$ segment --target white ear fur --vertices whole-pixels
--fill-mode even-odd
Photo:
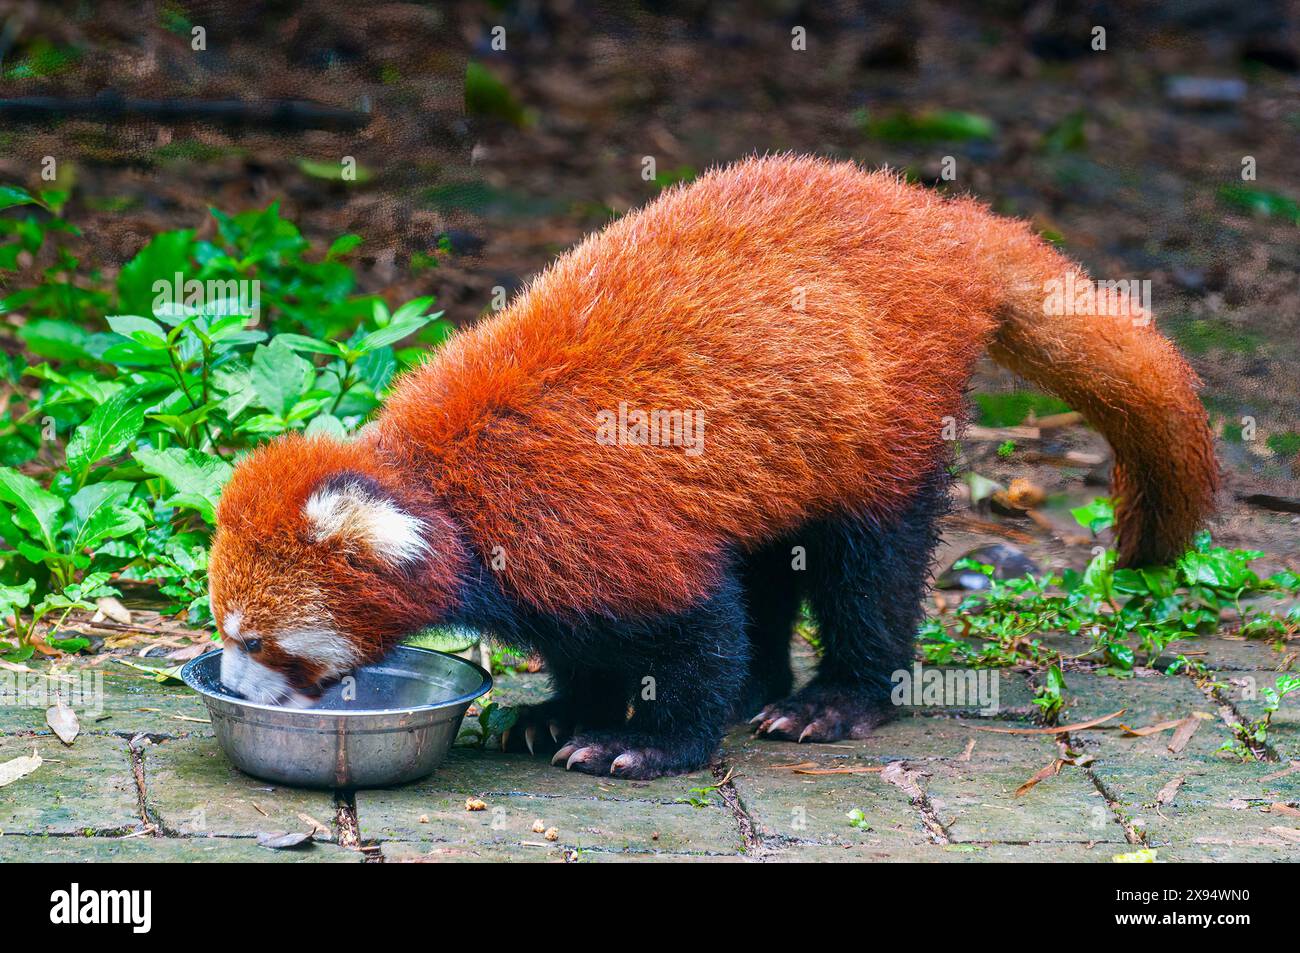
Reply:
[[[419,519],[404,511],[393,501],[375,495],[359,483],[347,483],[318,490],[307,499],[304,512],[317,541],[332,539],[365,547],[378,558],[392,565],[399,565],[416,559],[430,552],[430,547],[423,535],[423,525]]]

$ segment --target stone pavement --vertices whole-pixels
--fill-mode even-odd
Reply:
[[[1300,760],[1300,707],[1293,698],[1275,718],[1264,760],[1245,763],[1219,753],[1231,720],[1258,716],[1257,689],[1271,684],[1281,657],[1264,644],[1205,638],[1181,650],[1201,651],[1218,666],[1219,690],[1184,677],[1152,675],[1124,680],[1080,671],[1068,672],[1069,724],[1127,709],[1103,726],[1059,736],[979,730],[1034,727],[1030,687],[1018,672],[997,672],[1001,708],[990,716],[973,710],[913,709],[866,740],[816,746],[754,740],[742,729],[732,730],[712,770],[650,782],[605,780],[552,768],[548,760],[461,746],[431,778],[405,787],[348,794],[284,789],[244,775],[228,765],[212,738],[202,703],[182,686],[165,686],[111,663],[103,665],[106,699],[102,714],[81,713],[82,733],[69,748],[46,727],[44,708],[0,706],[0,763],[36,750],[45,761],[36,771],[0,789],[0,862],[53,860],[337,862],[538,861],[1100,861],[1152,847],[1159,861],[1300,860],[1300,770],[1286,774],[1287,759]],[[544,693],[541,675],[500,677],[494,699],[506,705]],[[1190,718],[1198,728],[1180,751],[1170,751],[1174,729],[1127,737],[1119,723],[1135,729]],[[318,831],[303,849],[276,852],[256,845],[259,832]],[[1017,789],[1050,765],[1060,768],[1017,796]],[[533,830],[537,822],[557,832],[554,841]],[[482,799],[485,810],[466,811],[467,798]]]

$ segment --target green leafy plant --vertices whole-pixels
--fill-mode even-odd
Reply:
[[[1300,629],[1300,612],[1294,607],[1280,614],[1241,604],[1247,593],[1292,599],[1300,590],[1300,579],[1286,571],[1263,579],[1249,567],[1262,553],[1216,547],[1204,531],[1174,566],[1116,570],[1114,550],[1099,551],[1082,574],[1076,571],[1004,580],[994,578],[994,567],[962,559],[954,567],[983,573],[990,581],[987,589],[965,597],[952,618],[928,618],[920,630],[921,650],[931,663],[1001,666],[1023,663],[1046,667],[1050,656],[1036,636],[1056,630],[1089,640],[1077,656],[1099,662],[1111,674],[1129,674],[1141,657],[1153,663],[1173,641],[1193,638],[1220,625],[1224,611],[1235,610],[1244,634],[1285,639]],[[1093,531],[1113,522],[1113,505],[1100,498],[1073,511],[1077,522]]]
[[[1245,761],[1254,760],[1256,751],[1266,746],[1273,716],[1279,711],[1284,699],[1291,694],[1300,694],[1300,674],[1282,674],[1277,677],[1275,687],[1261,689],[1262,715],[1248,722],[1238,722],[1231,725],[1234,738],[1220,746],[1220,751],[1230,753]]]
[[[374,410],[397,372],[452,332],[429,296],[416,298],[392,310],[380,296],[355,294],[356,277],[343,259],[362,242],[358,235],[341,235],[321,254],[275,206],[231,216],[212,209],[216,229],[210,241],[187,229],[158,233],[124,266],[111,286],[69,251],[79,231],[61,216],[68,192],[0,187],[0,271],[20,274],[19,289],[0,299],[0,312],[13,312],[16,343],[0,362],[0,387],[9,394],[0,423],[0,631],[14,652],[28,652],[36,627],[116,592],[108,583],[114,576],[153,582],[195,626],[210,620],[206,590],[207,549],[220,493],[239,455],[272,436],[295,431],[347,439]]]

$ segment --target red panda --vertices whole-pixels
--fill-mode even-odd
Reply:
[[[946,453],[976,358],[982,351],[1082,412],[1113,446],[1121,565],[1163,563],[1179,555],[1211,508],[1218,478],[1212,442],[1194,374],[1136,304],[1116,290],[1098,291],[1093,314],[1045,315],[1053,282],[1087,283],[1086,274],[1018,222],[996,217],[971,199],[951,199],[849,163],[785,156],[745,160],[673,189],[582,242],[541,273],[507,309],[464,332],[399,381],[377,420],[353,443],[288,436],[254,451],[237,468],[221,499],[210,570],[212,606],[225,643],[222,676],[228,687],[258,700],[293,700],[382,655],[404,635],[437,623],[472,626],[542,655],[556,691],[551,701],[522,710],[506,746],[547,749],[567,768],[639,779],[700,768],[713,755],[728,717],[753,713],[758,734],[803,741],[862,736],[889,715],[890,673],[909,665],[930,558],[946,498]],[[794,617],[805,598],[815,612],[824,650],[815,679],[792,695],[788,650]]]

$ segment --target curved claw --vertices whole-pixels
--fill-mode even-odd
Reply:
[[[782,731],[786,731],[792,728],[794,723],[787,717],[781,717],[770,724],[765,726],[768,734]]]
[[[798,743],[803,743],[808,736],[813,733],[817,726],[817,722],[810,722],[802,731],[798,739]]]
[[[553,719],[548,722],[548,727],[551,735],[556,744],[559,744],[561,740],[561,725],[555,720]]]
[[[641,762],[641,758],[633,752],[628,751],[621,754],[611,762],[610,775],[617,775],[622,772],[637,768]]]
[[[508,727],[501,732],[500,739],[500,750],[504,753],[507,749],[508,740],[510,736],[511,728]]]
[[[761,711],[748,721],[748,725],[759,725],[765,720],[766,716],[765,711]]]
[[[588,746],[577,749],[570,755],[565,764],[566,770],[571,770],[575,764],[587,761],[597,753],[597,749],[592,746]]]
[[[566,765],[571,754],[578,750],[577,746],[572,744],[566,744],[559,749],[552,758],[551,764],[557,766]]]
[[[525,742],[531,756],[535,754],[534,746],[536,735],[536,727],[530,724],[525,727],[524,734]]]

